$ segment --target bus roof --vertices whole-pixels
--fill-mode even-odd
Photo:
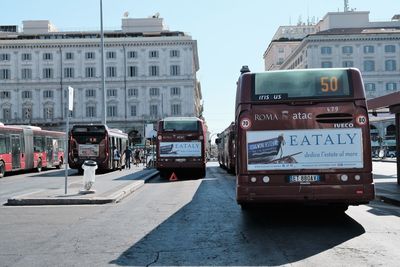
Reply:
[[[162,121],[200,121],[202,120],[196,117],[167,117],[161,120]]]

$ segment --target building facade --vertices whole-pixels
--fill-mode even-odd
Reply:
[[[381,22],[369,22],[369,12],[361,11],[347,11],[327,13],[321,21],[314,25],[315,32],[305,35],[301,40],[295,39],[291,40],[291,52],[275,69],[325,68],[340,67],[356,67],[362,72],[367,98],[369,99],[392,93],[400,89],[400,20]],[[371,127],[382,137],[393,136],[394,119],[390,114],[380,114],[381,118],[371,117]],[[264,55],[265,60],[276,57],[268,53],[274,53],[270,47],[280,43],[279,40],[273,40]],[[274,62],[266,62],[264,66],[272,66]]]
[[[166,116],[193,116],[198,117],[202,116],[201,88],[196,76],[199,66],[196,40],[183,32],[166,30],[162,18],[153,17],[141,19],[123,18],[121,30],[109,31],[104,32],[104,61],[105,91],[102,90],[102,70],[100,32],[60,32],[48,21],[23,21],[23,31],[19,32],[16,26],[0,26],[0,121],[6,124],[29,124],[64,131],[67,116],[68,94],[68,87],[74,87],[74,108],[70,118],[70,124],[102,122],[105,95],[107,125],[111,128],[117,128],[129,134],[135,142],[143,141],[145,125],[153,123]]]

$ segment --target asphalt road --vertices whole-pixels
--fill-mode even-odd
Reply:
[[[273,212],[266,210],[259,210],[251,212],[242,212],[235,201],[235,178],[225,172],[214,164],[209,164],[206,179],[189,179],[172,182],[157,177],[119,203],[94,206],[76,206],[0,207],[0,266],[104,266],[109,265],[126,266],[205,265],[210,266],[221,265],[225,266],[238,265],[248,266],[261,265],[329,266],[397,266],[400,261],[400,208],[383,203],[373,202],[369,205],[350,207],[346,213],[340,216],[332,216],[320,210],[284,210]]]

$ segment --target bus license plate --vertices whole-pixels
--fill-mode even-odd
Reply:
[[[318,175],[290,175],[289,178],[289,182],[292,183],[298,182],[303,183],[317,182],[320,181],[320,176]]]

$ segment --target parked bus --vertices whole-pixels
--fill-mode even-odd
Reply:
[[[65,137],[65,133],[61,132],[43,130],[39,127],[23,125],[8,125],[0,124],[0,178],[4,176],[7,172],[22,170],[36,169],[40,172],[44,168],[57,167],[59,169],[63,162],[64,145]]]
[[[110,129],[105,125],[100,124],[96,125],[89,124],[91,125],[74,125],[70,131],[69,135],[68,158],[69,167],[73,169],[78,169],[79,172],[83,172],[82,167],[85,160],[92,160],[96,162],[99,170],[114,170],[113,159],[113,147],[115,146],[120,152],[121,155],[128,144],[128,135],[117,129]],[[121,163],[123,166],[125,161],[121,159]]]
[[[193,117],[169,117],[163,119],[158,122],[158,129],[156,147],[156,168],[159,170],[162,177],[166,177],[178,170],[193,170],[196,174],[196,176],[204,177],[206,173],[206,143],[205,136],[206,132],[203,120]]]
[[[362,78],[360,71],[353,68],[292,70],[252,73],[242,67],[242,74],[238,80],[235,113],[237,143],[237,186],[236,195],[238,204],[244,209],[253,203],[301,203],[328,204],[341,210],[346,210],[349,205],[365,204],[374,199],[369,121]]]
[[[218,133],[218,138],[216,139],[216,143],[218,147],[218,161],[221,168],[225,169],[229,173],[235,173],[236,154],[235,147],[235,126],[234,122],[232,122],[229,127],[227,127],[224,131],[219,134]]]

